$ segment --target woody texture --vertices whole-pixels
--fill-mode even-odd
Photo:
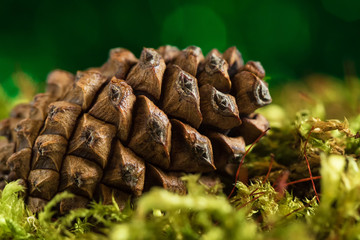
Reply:
[[[122,209],[128,202],[134,200],[153,187],[157,186],[181,194],[186,194],[186,188],[181,176],[190,173],[202,173],[201,183],[210,184],[229,174],[228,168],[238,163],[245,152],[245,147],[255,141],[269,126],[266,118],[253,111],[272,102],[267,83],[263,81],[265,72],[260,62],[250,61],[245,64],[240,53],[235,46],[228,49],[222,54],[214,48],[205,57],[199,47],[191,46],[181,50],[172,46],[163,46],[157,49],[144,48],[138,58],[128,50],[120,48],[110,50],[109,58],[103,66],[90,68],[73,74],[62,70],[55,70],[48,74],[46,92],[36,95],[31,103],[18,105],[10,112],[10,118],[0,121],[0,189],[8,182],[18,180],[25,188],[24,196],[31,211],[37,212],[58,193],[66,191],[73,193],[73,198],[62,200],[58,206],[59,213],[64,213],[72,209],[84,207],[94,199],[105,204],[112,204],[113,198]]]

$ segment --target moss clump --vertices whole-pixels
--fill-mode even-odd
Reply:
[[[61,194],[54,198],[38,216],[34,216],[26,208],[23,200],[19,195],[23,189],[15,182],[8,184],[1,194],[0,201],[0,239],[156,239],[229,239],[233,236],[238,236],[242,239],[266,239],[270,238],[283,239],[296,235],[298,239],[326,239],[334,237],[342,239],[352,239],[360,233],[359,211],[360,199],[358,192],[360,188],[360,180],[359,165],[354,159],[336,155],[323,155],[321,157],[322,190],[321,201],[319,205],[314,200],[301,201],[287,192],[279,193],[267,182],[256,182],[248,186],[241,183],[237,184],[237,194],[229,202],[223,194],[215,195],[209,194],[202,185],[197,183],[197,176],[188,176],[186,180],[189,188],[189,195],[181,196],[162,189],[154,189],[139,199],[134,211],[129,208],[121,212],[115,203],[109,206],[94,203],[90,209],[80,209],[63,216],[54,219],[51,209],[60,199],[72,196],[66,193]]]

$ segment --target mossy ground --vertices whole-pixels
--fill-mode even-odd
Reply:
[[[144,195],[132,206],[128,206],[124,211],[120,211],[116,204],[105,206],[94,202],[89,209],[80,209],[60,217],[54,217],[53,207],[63,198],[72,196],[66,193],[61,194],[54,198],[40,214],[34,215],[27,209],[21,196],[22,188],[14,182],[7,185],[0,196],[0,239],[235,239],[360,239],[360,172],[359,168],[360,140],[357,134],[360,130],[360,83],[358,79],[350,79],[344,84],[317,75],[302,83],[294,83],[275,89],[272,93],[275,103],[259,111],[270,120],[272,128],[267,135],[256,145],[245,159],[244,167],[250,172],[259,169],[265,171],[247,185],[238,181],[236,193],[228,200],[226,195],[198,184],[195,176],[186,176],[189,191],[188,195],[182,196],[159,189],[154,189]],[[4,94],[0,94],[1,117],[5,117],[13,104],[28,98],[34,93],[24,91],[20,97],[12,101]],[[316,198],[309,176],[305,154],[315,175],[319,194],[320,202]],[[303,183],[288,184],[292,178],[297,179],[305,179]],[[272,161],[274,161],[269,177],[264,177]],[[288,171],[287,177],[283,174],[275,175]],[[300,187],[308,192],[298,191]]]

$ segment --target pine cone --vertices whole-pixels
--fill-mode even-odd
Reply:
[[[250,61],[244,65],[240,52],[233,46],[222,54],[214,48],[205,58],[200,48],[191,46],[181,51],[172,46],[163,46],[158,49],[144,48],[139,59],[126,49],[119,48],[110,50],[109,60],[99,68],[91,68],[85,71],[78,71],[75,76],[65,71],[55,70],[48,75],[46,93],[37,95],[31,103],[18,105],[12,111],[9,118],[0,122],[0,134],[7,138],[0,142],[0,187],[4,186],[5,182],[21,179],[21,183],[26,187],[27,203],[32,211],[37,212],[59,192],[68,191],[74,194],[75,198],[63,200],[59,205],[59,212],[63,213],[75,208],[84,207],[93,199],[100,200],[105,204],[112,204],[112,194],[120,207],[124,207],[127,200],[138,197],[153,186],[160,186],[171,191],[186,195],[186,188],[180,177],[187,173],[203,173],[205,177],[200,182],[213,184],[212,176],[226,173],[227,165],[237,163],[245,151],[245,145],[253,142],[268,126],[266,119],[259,115],[250,115],[258,108],[270,103],[271,99],[267,86],[263,81],[265,73],[260,63]]]

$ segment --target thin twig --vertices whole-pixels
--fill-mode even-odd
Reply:
[[[267,181],[271,171],[273,163],[275,159],[275,156],[272,152],[270,155],[271,159],[268,171],[266,176],[263,182],[263,184]]]
[[[317,192],[316,189],[314,181],[311,170],[310,165],[306,152],[307,143],[308,143],[310,136],[315,127],[313,126],[310,130],[306,141],[304,147],[304,156],[306,160],[308,169],[309,171],[310,178],[312,183],[313,189],[315,193],[317,201],[320,203],[320,200]]]
[[[261,134],[251,145],[245,153],[241,159],[240,164],[239,162],[239,166],[237,170],[235,178],[235,182],[234,187],[233,187],[231,192],[228,196],[228,200],[231,197],[234,192],[236,187],[236,183],[238,180],[240,172],[241,167],[244,161],[245,157],[255,144],[265,135],[268,130],[270,130],[270,128],[267,129],[261,133]]]
[[[310,178],[303,178],[305,179],[301,179],[294,181],[290,182],[286,184],[287,186],[303,182],[309,181],[312,179]],[[314,180],[319,179],[321,179],[321,176],[316,176],[311,178]]]
[[[255,188],[249,195],[250,196],[254,195],[255,193],[259,188],[260,187]]]
[[[262,192],[260,196],[259,194],[259,196],[254,198],[247,202],[243,204],[239,207],[236,209],[240,209],[244,207],[250,203],[254,202],[255,201],[265,194],[267,192]]]

